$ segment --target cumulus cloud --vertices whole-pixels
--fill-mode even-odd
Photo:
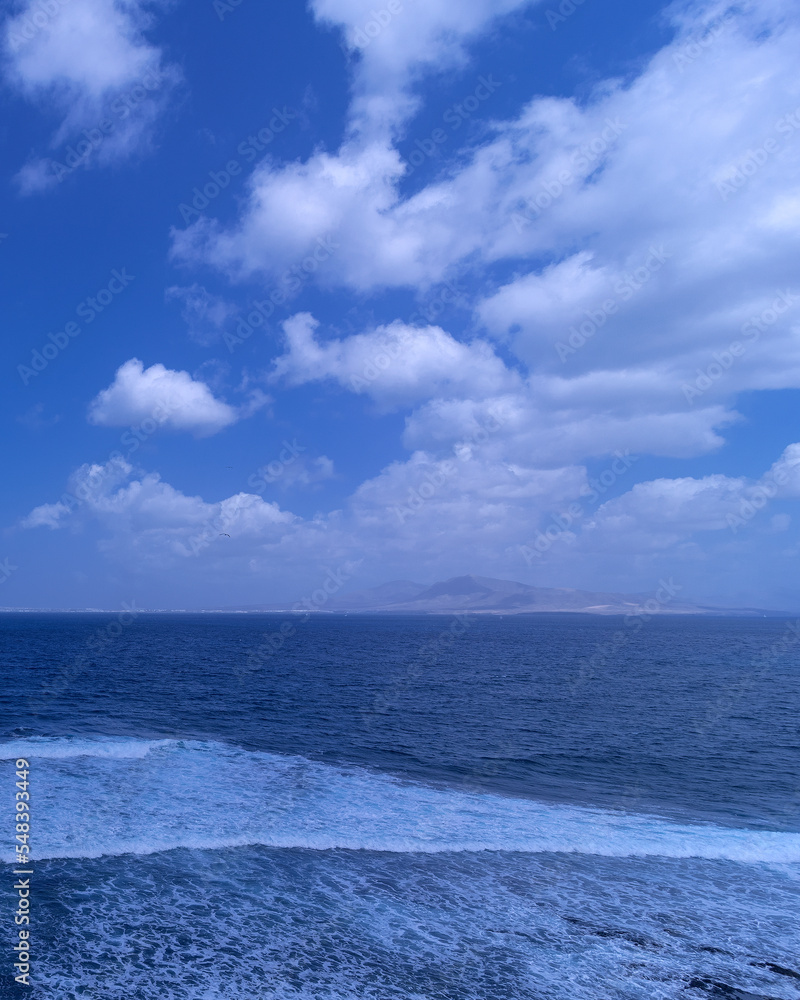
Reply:
[[[238,223],[224,230],[201,224],[176,236],[176,252],[212,264],[233,275],[276,274],[324,233],[341,246],[320,271],[320,281],[366,291],[405,286],[419,291],[455,272],[468,275],[477,319],[532,369],[574,378],[590,371],[637,372],[636,380],[670,384],[675,414],[698,401],[688,390],[701,379],[703,409],[719,405],[730,414],[730,401],[742,390],[800,387],[800,291],[791,262],[799,252],[796,221],[800,195],[800,85],[795,71],[800,19],[795,10],[775,3],[726,11],[714,4],[684,7],[674,14],[674,37],[631,82],[604,81],[587,100],[534,97],[513,120],[493,122],[483,142],[453,163],[440,178],[406,198],[398,193],[404,169],[394,143],[373,131],[368,139],[348,137],[337,154],[319,152],[305,162],[280,166],[264,162],[251,177],[251,194]],[[715,354],[746,337],[746,362],[735,362],[717,379]],[[370,54],[393,37],[391,23],[364,50],[357,72],[369,80]],[[488,281],[487,268],[498,262],[514,263],[514,276],[497,286]],[[354,30],[363,8],[335,5],[330,9],[347,12]]]
[[[532,0],[463,0],[457,4],[449,0],[432,0],[426,3],[399,4],[396,13],[384,9],[377,11],[371,0],[313,0],[311,6],[318,20],[340,30],[350,48],[358,57],[354,73],[354,97],[350,113],[352,130],[357,133],[379,133],[393,130],[417,108],[418,101],[413,94],[413,86],[426,71],[445,69],[464,62],[466,44],[495,20],[530,4]]]
[[[239,493],[214,503],[186,495],[162,480],[158,474],[138,471],[123,459],[113,459],[106,464],[84,464],[69,478],[68,491],[59,503],[37,507],[22,522],[23,528],[60,527],[67,523],[68,515],[87,521],[99,521],[106,533],[100,547],[110,555],[129,560],[140,560],[154,568],[182,562],[188,557],[201,554],[224,538],[232,542],[239,558],[255,540],[263,542],[269,538],[280,538],[296,518],[276,505],[252,494]]]
[[[152,10],[164,5],[160,0],[61,0],[22,0],[3,26],[3,49],[6,78],[25,98],[63,115],[61,123],[52,138],[53,159],[36,157],[23,167],[17,178],[24,194],[52,186],[77,167],[108,164],[146,148],[154,125],[179,77],[178,69],[164,63],[161,50],[146,39],[145,32],[152,22]]]
[[[457,277],[475,316],[468,343],[438,327],[386,322],[344,338],[325,338],[313,317],[303,312],[284,323],[286,346],[268,378],[287,387],[326,380],[372,399],[381,410],[408,406],[403,443],[412,453],[357,488],[342,510],[291,525],[280,552],[381,553],[384,569],[447,565],[454,571],[519,562],[519,546],[589,482],[583,463],[620,453],[688,458],[720,448],[725,429],[737,421],[736,396],[743,391],[800,387],[800,292],[793,263],[800,251],[800,85],[796,70],[800,20],[796,9],[776,1],[730,9],[713,2],[669,7],[674,37],[628,80],[605,80],[583,99],[532,96],[508,121],[486,121],[479,144],[446,148],[451,157],[435,180],[401,195],[408,170],[397,149],[418,107],[421,79],[438,63],[451,67],[465,60],[465,44],[494,18],[522,5],[441,1],[380,20],[367,0],[314,0],[317,18],[341,30],[353,52],[353,99],[342,146],[286,165],[269,158],[254,169],[238,220],[228,226],[203,220],[174,236],[173,252],[182,259],[214,266],[233,280],[253,277],[272,281],[324,239],[335,248],[313,277],[321,286],[375,294],[400,287],[421,295],[441,280]],[[762,479],[719,475],[651,479],[585,513],[570,545],[548,553],[544,563],[568,585],[593,564],[599,576],[613,563],[625,574],[658,572],[671,560],[707,558],[696,537],[713,537],[722,566],[763,558],[729,519],[750,510],[796,496],[796,457],[791,448]],[[253,556],[265,568],[275,550]],[[512,354],[521,371],[501,360]]]
[[[587,525],[588,534],[601,534],[616,545],[623,538],[625,549],[645,552],[650,549],[668,548],[681,543],[697,532],[731,532],[731,539],[744,531],[761,511],[767,510],[774,501],[800,498],[800,444],[790,444],[779,458],[759,479],[714,474],[701,477],[662,478],[636,484],[630,490],[600,506],[595,517]]]
[[[478,339],[465,345],[438,327],[413,327],[397,322],[342,339],[319,340],[316,333],[319,325],[311,315],[302,312],[284,323],[287,350],[275,361],[268,380],[294,386],[314,381],[333,380],[347,390],[370,397],[381,410],[409,407],[403,443],[411,450],[423,449],[434,454],[445,452],[489,421],[502,419],[502,429],[492,438],[495,457],[548,468],[624,450],[674,457],[688,457],[712,451],[725,444],[719,431],[739,419],[737,413],[717,404],[689,407],[659,371],[593,372],[571,379],[555,375],[524,377],[507,367],[487,343]]]
[[[384,284],[434,281],[442,268],[428,272],[423,265],[428,234],[418,223],[420,213],[431,207],[426,197],[415,205],[401,203],[396,188],[406,169],[394,144],[421,103],[415,88],[425,75],[465,63],[465,46],[498,19],[529,6],[533,0],[443,0],[402,6],[398,13],[378,12],[369,0],[314,0],[311,6],[319,22],[339,29],[354,55],[353,90],[345,139],[337,153],[317,152],[306,161],[277,166],[267,157],[251,175],[249,202],[239,224],[227,230],[204,218],[174,236],[173,251],[179,259],[209,262],[231,275],[267,274],[274,277],[284,271],[287,262],[312,254],[318,240],[335,234],[335,242],[342,247],[319,272],[319,279],[366,288]],[[475,82],[470,87],[488,95],[500,84]]]
[[[47,527],[54,529],[60,526],[63,518],[70,513],[70,507],[63,503],[59,502],[54,504],[44,504],[36,507],[20,522],[23,528]]]
[[[643,407],[623,398],[607,410],[593,409],[590,400],[573,399],[571,406],[556,402],[549,380],[532,380],[526,391],[477,400],[434,399],[417,408],[407,417],[404,442],[408,448],[422,447],[435,451],[452,444],[494,415],[503,420],[503,430],[494,443],[498,453],[514,461],[529,461],[544,467],[606,456],[620,450],[680,458],[691,457],[718,449],[725,441],[716,430],[737,418],[719,407],[709,407],[690,412],[645,412]]]
[[[339,154],[318,153],[305,163],[293,163],[277,170],[269,160],[261,164],[250,177],[248,208],[237,225],[225,230],[216,220],[200,219],[191,226],[173,234],[173,255],[180,261],[211,264],[233,278],[263,275],[275,279],[286,272],[287,265],[313,255],[321,241],[335,233],[335,250],[317,272],[320,280],[340,281],[344,272],[354,284],[374,285],[375,260],[385,272],[384,281],[391,282],[392,267],[398,266],[407,274],[407,258],[411,248],[404,244],[420,238],[410,233],[398,243],[397,224],[392,213],[397,201],[395,185],[404,171],[399,155],[385,140],[358,140],[348,141]]]
[[[240,417],[240,411],[215,397],[205,382],[194,380],[187,372],[168,369],[161,364],[155,364],[146,369],[139,359],[133,358],[120,366],[111,385],[100,392],[90,405],[88,418],[91,423],[101,426],[118,427],[137,424],[149,419],[166,430],[189,431],[199,437],[214,434],[235,423]]]
[[[406,461],[394,462],[356,489],[343,508],[303,519],[250,493],[237,493],[214,503],[185,495],[155,474],[138,471],[122,460],[81,467],[69,480],[68,491],[58,502],[36,507],[23,522],[23,528],[60,527],[71,522],[100,525],[100,548],[115,562],[179,573],[192,557],[193,575],[213,571],[213,581],[246,579],[280,599],[285,579],[313,580],[322,567],[359,565],[364,576],[377,582],[390,576],[431,579],[476,569],[506,578],[529,579],[548,585],[583,585],[612,589],[615,576],[624,581],[618,590],[645,589],[662,574],[691,571],[695,589],[712,588],[722,565],[734,567],[746,556],[752,566],[779,557],[787,523],[771,505],[800,494],[800,445],[793,445],[758,479],[717,475],[640,482],[603,504],[610,480],[604,474],[595,478],[579,465],[545,469],[499,459],[491,446],[502,425],[498,423],[464,439],[444,457],[417,450]],[[629,456],[613,463],[613,481],[624,487],[633,463]],[[551,540],[533,565],[522,557],[548,529]],[[716,548],[697,544],[697,535],[716,535]]]
[[[183,494],[155,474],[138,471],[123,459],[82,466],[73,474],[60,501],[35,508],[21,523],[26,529],[95,523],[102,529],[101,548],[111,557],[126,563],[180,567],[190,555],[246,567],[258,566],[265,579],[273,580],[276,570],[307,573],[311,565],[372,560],[374,573],[386,572],[391,564],[398,569],[404,560],[422,558],[433,568],[437,559],[460,560],[463,569],[470,559],[497,559],[496,545],[510,543],[548,508],[568,501],[585,482],[585,471],[577,467],[538,470],[494,460],[485,449],[492,427],[463,441],[444,459],[417,451],[405,462],[396,462],[360,486],[348,500],[345,508],[303,519],[254,494],[238,493],[214,503]],[[317,475],[331,474],[330,462],[313,463]],[[262,472],[281,479],[268,465]]]
[[[286,352],[275,361],[270,381],[284,380],[288,385],[331,379],[353,392],[368,395],[383,407],[388,408],[411,404],[432,397],[471,396],[481,397],[518,387],[521,382],[517,374],[509,370],[488,344],[480,341],[463,344],[437,326],[413,327],[397,322],[340,340],[320,341],[314,336],[319,324],[309,313],[299,313],[283,324],[287,345]]]

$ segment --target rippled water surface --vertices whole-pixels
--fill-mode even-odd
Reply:
[[[14,759],[31,760],[37,996],[135,1000],[243,998],[553,998],[575,1000],[728,997],[800,998],[799,921],[800,807],[798,657],[785,621],[664,618],[644,624],[581,616],[423,618],[314,617],[277,641],[284,618],[264,615],[142,615],[109,630],[113,615],[0,615],[4,701],[0,769],[12,800]],[[7,969],[0,988],[15,995]]]

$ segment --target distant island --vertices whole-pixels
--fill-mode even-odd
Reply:
[[[563,588],[548,588],[474,575],[463,575],[429,585],[405,580],[389,582],[375,587],[342,594],[331,594],[326,590],[313,591],[310,598],[297,597],[280,603],[184,608],[135,607],[136,613],[271,613],[308,612],[368,614],[450,614],[467,613],[500,615],[518,614],[573,613],[600,615],[696,615],[738,617],[789,617],[790,612],[747,607],[725,607],[695,604],[681,599],[681,587],[671,580],[660,580],[653,592],[631,594]],[[0,607],[0,613],[86,613],[119,614],[118,610],[98,608],[48,608]]]
[[[428,585],[405,581],[393,581],[373,588],[332,596],[317,610],[354,613],[411,613],[422,614],[445,613],[522,614],[571,612],[602,615],[653,614],[680,614],[758,617],[780,613],[751,608],[723,608],[697,605],[680,600],[680,587],[669,581],[661,581],[654,592],[645,594],[623,594],[560,588],[542,588],[516,582],[471,575],[465,575]],[[222,609],[254,612],[298,610],[294,602],[287,604],[268,604]]]

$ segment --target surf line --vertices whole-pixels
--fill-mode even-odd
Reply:
[[[14,822],[16,833],[14,846],[17,866],[12,873],[18,877],[13,887],[16,893],[17,908],[15,912],[15,925],[18,930],[17,941],[12,948],[14,955],[15,981],[30,987],[31,962],[30,919],[31,899],[31,877],[33,873],[30,845],[30,801],[29,784],[30,764],[25,758],[16,759],[16,785]]]

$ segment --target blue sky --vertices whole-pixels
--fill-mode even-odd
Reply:
[[[686,600],[797,610],[797,500],[800,495],[800,275],[800,88],[797,7],[779,0],[750,5],[497,0],[315,0],[307,5],[125,0],[24,0],[3,3],[3,202],[2,209],[4,489],[0,514],[0,607],[212,607],[294,599],[321,587],[331,571],[348,590],[402,578],[424,583],[469,571],[536,584],[649,593],[671,577]]]

